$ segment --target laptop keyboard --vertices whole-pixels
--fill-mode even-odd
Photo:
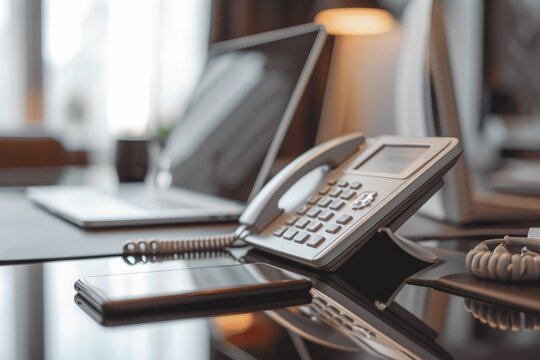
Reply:
[[[122,192],[118,193],[118,197],[123,201],[136,206],[140,208],[152,210],[169,210],[185,208],[188,206],[177,202],[167,201],[160,199],[148,192],[143,190],[139,193],[130,192],[132,193]]]

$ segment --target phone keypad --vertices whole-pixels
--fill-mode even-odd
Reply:
[[[273,233],[274,236],[313,248],[317,248],[328,241],[332,241],[349,227],[357,218],[351,211],[361,210],[371,205],[378,194],[374,191],[364,191],[358,194],[357,190],[364,186],[360,181],[330,180],[307,199],[306,203],[296,209],[296,215],[288,218],[285,222],[285,226],[278,227]]]

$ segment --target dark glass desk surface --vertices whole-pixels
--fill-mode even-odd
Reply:
[[[0,359],[101,359],[260,359],[370,359],[378,357],[359,347],[338,350],[330,344],[334,333],[343,340],[343,335],[333,329],[322,342],[305,339],[306,329],[291,330],[264,312],[259,312],[200,319],[176,320],[116,327],[101,326],[84,313],[74,302],[74,281],[85,276],[194,267],[236,263],[233,258],[222,258],[129,265],[119,257],[62,261],[0,266]],[[406,311],[394,316],[396,323],[415,328],[431,329],[432,343],[427,345],[440,350],[457,359],[530,359],[540,358],[540,317],[528,314],[528,321],[539,330],[501,331],[477,320],[465,307],[463,298],[425,288],[406,285],[400,291],[395,301]],[[388,336],[411,337],[410,331],[387,326]],[[304,307],[297,307],[292,310],[305,316],[308,325],[312,314],[306,313]],[[497,316],[482,310],[494,322]],[[87,182],[77,178],[75,182]],[[384,332],[379,337],[386,337]]]
[[[173,261],[151,264],[128,265],[119,257],[110,258],[0,266],[0,310],[2,317],[0,324],[0,358],[5,359],[181,359],[236,358],[240,359],[261,358],[364,359],[377,358],[363,350],[350,351],[338,350],[309,341],[281,326],[262,312],[201,319],[176,320],[116,327],[103,327],[86,315],[74,302],[73,284],[78,278],[93,275],[182,268],[234,263],[234,259],[224,258],[203,260]],[[524,330],[515,332],[493,329],[477,320],[465,309],[463,298],[419,287],[405,286],[397,297],[397,302],[436,331],[436,342],[456,359],[509,359],[537,358],[540,353],[540,331]]]

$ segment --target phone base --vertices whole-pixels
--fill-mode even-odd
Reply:
[[[381,228],[375,235],[365,242],[363,246],[334,272],[341,278],[363,292],[369,294],[371,298],[379,308],[383,309],[389,305],[404,285],[407,278],[429,267],[438,262],[438,257],[430,251],[408,240],[398,237],[388,228]]]

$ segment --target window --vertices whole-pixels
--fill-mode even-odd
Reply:
[[[126,135],[140,135],[146,131],[154,131],[161,126],[167,126],[179,116],[203,65],[207,47],[210,18],[210,1],[190,0],[177,1],[173,0],[78,0],[72,1],[44,0],[43,10],[44,104],[46,127],[61,135],[66,147],[91,149],[100,154],[108,154],[115,136]]]
[[[22,29],[23,9],[22,2],[15,0],[0,0],[0,54],[2,54],[2,59],[0,62],[0,130],[12,129],[21,123],[24,119],[24,100],[22,61]]]

